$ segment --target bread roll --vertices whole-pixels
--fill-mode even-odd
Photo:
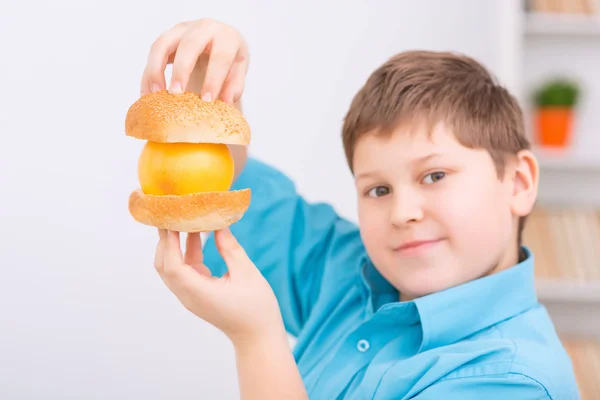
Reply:
[[[131,193],[129,200],[129,211],[135,220],[143,224],[159,228],[182,232],[208,232],[224,228],[240,220],[250,204],[251,194],[250,189],[222,192],[201,193],[179,196],[170,195],[160,196],[147,195],[138,189]]]
[[[179,94],[172,94],[164,90],[150,94],[144,95],[131,105],[126,115],[125,128],[126,135],[142,140],[160,142],[220,143],[248,146],[251,138],[249,125],[239,110],[233,106],[219,100],[208,102],[203,101],[198,94],[190,92]]]

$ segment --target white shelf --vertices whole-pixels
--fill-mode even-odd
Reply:
[[[537,279],[536,284],[537,293],[540,303],[544,305],[548,312],[556,328],[557,332],[561,335],[570,335],[592,337],[600,338],[600,282],[589,283],[562,281],[543,280]]]
[[[543,302],[559,302],[579,304],[584,303],[588,303],[595,304],[600,306],[600,281],[591,283],[587,282],[583,282],[560,280],[556,280],[536,279],[536,287],[539,299]]]
[[[600,207],[600,166],[599,151],[589,145],[590,149],[585,151],[580,146],[567,150],[555,150],[539,148],[533,150],[537,157],[540,169],[540,178],[538,196],[538,203],[546,205],[571,205]],[[596,154],[591,154],[595,150]]]
[[[549,13],[528,13],[525,18],[525,31],[526,35],[543,36],[555,35],[592,36],[600,37],[600,18],[596,15],[591,16],[589,15]]]
[[[562,170],[565,172],[576,172],[587,171],[600,173],[600,151],[596,151],[595,156],[591,151],[587,152],[583,152],[575,149],[557,149],[536,147],[533,150],[537,157],[541,169],[548,170]]]

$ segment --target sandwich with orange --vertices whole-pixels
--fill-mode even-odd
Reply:
[[[140,187],[133,190],[129,197],[129,212],[137,222],[158,228],[181,232],[206,232],[218,230],[229,226],[241,219],[249,206],[251,196],[250,189],[230,190],[234,177],[234,160],[228,145],[249,145],[251,136],[248,123],[237,108],[219,100],[209,102],[203,101],[197,93],[172,94],[164,90],[142,96],[132,104],[126,115],[125,130],[127,136],[146,141],[139,158],[137,173]]]

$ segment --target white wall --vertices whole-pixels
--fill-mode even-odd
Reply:
[[[238,393],[232,348],[217,330],[185,311],[160,281],[152,266],[156,231],[133,222],[127,211],[127,196],[137,186],[136,163],[142,143],[124,136],[125,110],[138,97],[139,81],[149,46],[158,34],[179,21],[207,16],[227,21],[245,33],[253,53],[244,106],[253,129],[253,154],[280,167],[294,177],[309,199],[332,201],[344,215],[354,218],[354,192],[339,139],[341,121],[352,96],[373,69],[394,53],[409,48],[447,49],[468,52],[501,74],[501,43],[496,16],[499,0],[488,10],[490,3],[477,0],[383,1],[258,1],[254,10],[248,1],[84,1],[68,0],[16,2],[0,1],[0,38],[2,87],[0,91],[0,177],[0,214],[2,223],[0,293],[0,399],[234,399]]]

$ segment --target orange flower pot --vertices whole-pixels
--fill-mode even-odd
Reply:
[[[574,112],[572,107],[543,107],[538,109],[536,113],[536,130],[539,144],[548,147],[567,147],[570,143],[572,134],[573,116]]]

